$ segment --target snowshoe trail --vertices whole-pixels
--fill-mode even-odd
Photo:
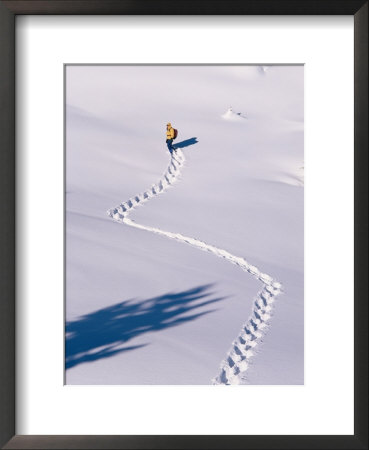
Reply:
[[[118,206],[107,211],[107,213],[114,221],[143,230],[157,234],[188,244],[201,250],[209,252],[232,263],[262,282],[263,286],[255,298],[251,314],[241,329],[239,334],[233,342],[229,351],[225,358],[221,363],[219,372],[212,380],[212,384],[240,384],[245,375],[251,359],[255,353],[258,344],[268,328],[276,296],[280,294],[282,290],[281,284],[248,262],[242,257],[236,256],[225,250],[206,243],[195,238],[149,226],[137,223],[128,217],[135,208],[146,203],[151,198],[163,193],[179,179],[185,162],[185,158],[182,150],[178,149],[172,155],[168,168],[158,183],[153,185],[143,193],[137,195],[122,203]]]

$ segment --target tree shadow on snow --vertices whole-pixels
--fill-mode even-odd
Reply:
[[[148,344],[121,347],[128,341],[147,332],[153,332],[180,325],[199,318],[214,311],[214,309],[203,310],[190,314],[189,313],[225,299],[219,297],[215,298],[210,289],[211,285],[204,285],[178,293],[169,293],[165,295],[141,301],[129,300],[101,309],[77,319],[66,323],[65,362],[66,370],[82,363],[94,361],[148,345]]]
[[[175,148],[182,148],[187,147],[194,144],[198,143],[197,138],[198,137],[192,137],[192,138],[176,143],[173,144]]]

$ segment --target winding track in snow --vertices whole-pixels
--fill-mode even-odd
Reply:
[[[236,256],[225,250],[206,243],[195,238],[149,226],[136,223],[128,217],[135,208],[142,205],[152,198],[163,193],[179,179],[185,160],[183,152],[178,148],[172,155],[168,168],[158,183],[153,185],[146,191],[129,199],[118,206],[107,211],[108,215],[114,220],[121,223],[167,237],[211,253],[239,267],[244,271],[250,274],[264,284],[254,300],[252,313],[233,342],[229,351],[225,358],[221,363],[219,374],[212,379],[213,384],[239,384],[246,370],[258,344],[268,327],[275,298],[282,290],[281,284],[268,275],[262,272],[256,267],[249,263],[242,257]]]

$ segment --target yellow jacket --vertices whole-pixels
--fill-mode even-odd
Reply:
[[[174,131],[173,127],[167,127],[166,135],[167,139],[174,139]]]

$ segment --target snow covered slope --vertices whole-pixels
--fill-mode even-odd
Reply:
[[[214,378],[216,383],[303,384],[303,67],[272,67],[265,71],[256,67],[74,66],[67,69],[67,206],[66,378],[68,384],[210,384]],[[153,190],[144,191],[158,181],[169,158],[165,145],[165,123],[170,120],[180,132],[176,144],[180,149],[169,170]],[[273,292],[264,291],[259,280],[238,270],[234,263],[252,274],[264,273],[263,283]],[[284,292],[277,297],[272,319],[268,299],[279,293],[279,286],[272,279],[282,282]],[[250,328],[239,334],[245,323],[267,332],[249,339]],[[122,205],[120,212],[113,208],[110,215],[125,226],[114,223],[104,212],[114,205]],[[124,213],[139,204],[146,204],[129,218]],[[206,241],[208,253],[197,251]],[[178,177],[180,181],[173,189],[167,190]],[[180,240],[190,241],[191,246],[179,245]]]
[[[108,211],[108,215],[118,222],[143,230],[185,243],[201,250],[209,252],[239,267],[245,272],[250,274],[263,283],[264,287],[255,299],[252,314],[248,321],[244,324],[238,337],[232,344],[231,348],[221,365],[221,371],[219,376],[214,378],[214,384],[241,384],[243,376],[249,365],[249,360],[253,355],[258,342],[263,335],[263,331],[267,328],[275,298],[281,291],[282,286],[268,275],[261,273],[259,269],[247,262],[244,258],[233,255],[225,250],[218,248],[194,238],[148,226],[138,224],[129,218],[130,213],[137,207],[141,206],[151,198],[164,193],[179,178],[185,159],[182,151],[178,148],[172,153],[170,163],[166,171],[158,183],[152,186],[144,192],[133,197],[115,208]]]

